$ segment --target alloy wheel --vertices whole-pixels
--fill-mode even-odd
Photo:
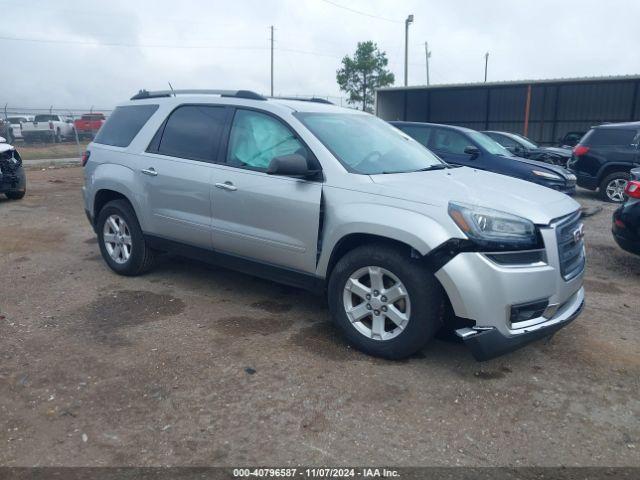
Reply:
[[[411,309],[411,303],[408,291],[398,277],[388,270],[378,266],[367,266],[359,269],[350,275],[345,285],[343,293],[343,303],[346,315],[354,328],[364,336],[374,340],[390,340],[401,334],[410,321]]]
[[[608,183],[606,187],[606,194],[608,198],[614,202],[618,202],[619,203],[625,201],[625,196],[624,191],[627,184],[627,180],[622,178],[615,178]]]
[[[123,264],[127,262],[131,256],[132,250],[132,241],[130,229],[124,219],[120,216],[116,214],[112,214],[105,221],[103,229],[103,241],[107,252],[114,261],[119,264]]]

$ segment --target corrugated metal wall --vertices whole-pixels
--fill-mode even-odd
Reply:
[[[535,141],[545,144],[555,144],[566,133],[572,131],[586,131],[590,126],[608,122],[620,122],[640,119],[640,78],[625,79],[613,79],[520,83],[480,85],[382,90],[377,92],[376,109],[377,115],[386,120],[401,120],[450,124],[464,126],[478,130],[497,130],[524,133],[526,103],[528,89],[531,85],[531,100],[527,135]]]

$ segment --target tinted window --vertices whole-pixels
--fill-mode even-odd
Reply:
[[[187,105],[178,108],[172,112],[165,124],[157,151],[160,154],[197,160],[211,161],[216,159],[225,120],[225,107],[220,107],[197,105]]]
[[[272,159],[277,156],[287,155],[296,153],[309,158],[306,148],[283,123],[268,115],[253,111],[238,109],[235,114],[229,140],[227,159],[228,164],[234,166],[261,170],[266,169]]]
[[[158,109],[158,105],[132,105],[117,107],[109,118],[99,131],[94,141],[96,143],[121,147],[127,147],[131,142],[154,112]]]
[[[431,135],[431,129],[427,127],[411,126],[402,125],[398,127],[404,132],[411,137],[416,140],[424,146],[427,147],[429,146],[429,142]]]
[[[600,128],[596,129],[593,129],[587,133],[581,143],[591,146],[599,146],[612,145],[627,146],[632,144],[636,135],[636,130],[612,128]]]

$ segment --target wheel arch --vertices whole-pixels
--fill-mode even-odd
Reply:
[[[137,197],[135,175],[132,169],[116,164],[99,164],[92,173],[91,190],[93,193],[91,197],[91,203],[86,206],[90,209],[93,216],[94,225],[100,211],[109,200],[122,199],[128,202],[132,208],[144,232],[144,217],[141,213],[139,206],[140,199]]]
[[[632,169],[640,165],[633,163],[620,163],[617,162],[613,163],[607,163],[603,165],[598,173],[597,177],[598,181],[598,188],[600,185],[606,176],[616,172],[627,173]]]

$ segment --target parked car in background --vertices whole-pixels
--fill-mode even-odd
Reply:
[[[572,152],[570,148],[548,147],[542,147],[536,144],[528,138],[524,136],[507,132],[495,131],[483,131],[483,133],[499,143],[508,150],[517,156],[552,164],[557,165],[565,166],[571,157]]]
[[[26,175],[22,164],[22,160],[17,150],[11,145],[6,142],[6,138],[0,136],[0,194],[3,194],[11,200],[18,200],[23,198],[26,192]]]
[[[464,324],[455,331],[481,360],[498,355],[550,335],[570,322],[583,310],[585,254],[579,204],[567,196],[531,183],[470,168],[450,166],[406,135],[372,115],[319,102],[266,98],[249,91],[143,91],[115,109],[84,155],[84,206],[106,264],[119,275],[139,275],[150,268],[157,251],[169,251],[327,294],[331,316],[352,344],[367,353],[388,358],[403,358],[423,348],[441,327],[449,304]]]
[[[16,116],[8,117],[7,120],[11,124],[13,135],[13,139],[23,139],[22,130],[22,126],[24,122],[32,121],[34,117],[26,115],[24,116]]]
[[[584,136],[585,132],[581,131],[573,131],[566,133],[563,137],[559,139],[558,146],[562,148],[571,148],[578,144],[581,138]]]
[[[25,142],[54,142],[59,143],[65,140],[74,138],[75,136],[73,121],[70,117],[54,114],[39,114],[34,117],[33,121],[23,123],[22,128],[23,137]]]
[[[463,127],[435,124],[392,121],[391,124],[415,139],[448,163],[466,166],[518,178],[551,188],[564,193],[571,194],[575,193],[576,183],[575,176],[562,167],[515,156],[501,145],[483,133]]]
[[[625,200],[624,190],[630,177],[630,169],[640,166],[640,122],[607,124],[591,128],[574,148],[568,167],[577,177],[578,186],[591,190],[598,190],[602,199],[611,202],[620,203]]]
[[[612,232],[615,240],[622,249],[635,254],[640,255],[640,169],[635,169],[630,172],[631,177],[625,189],[627,199],[624,205],[620,206],[613,214],[613,219]]]
[[[12,143],[15,139],[12,126],[8,119],[4,118],[0,118],[0,137],[4,138],[5,142]]]
[[[106,120],[104,113],[88,113],[82,114],[81,118],[74,120],[74,126],[79,138],[94,138],[96,134]]]

